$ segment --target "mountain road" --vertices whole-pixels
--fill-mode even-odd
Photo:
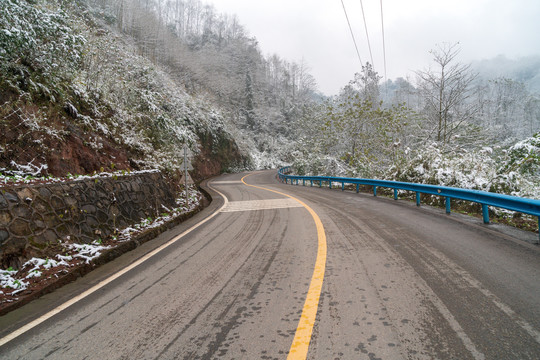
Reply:
[[[0,339],[12,336],[0,348],[0,359],[302,359],[540,359],[540,248],[525,241],[537,235],[482,224],[480,220],[424,206],[417,207],[411,202],[334,189],[281,184],[276,178],[276,171],[261,171],[247,174],[226,174],[206,183],[214,200],[210,206],[186,222],[70,284],[0,318]],[[19,332],[20,328],[39,318],[43,319]]]

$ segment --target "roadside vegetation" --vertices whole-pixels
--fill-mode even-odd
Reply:
[[[508,79],[482,80],[467,66],[457,62],[458,46],[446,44],[434,51],[434,60],[438,70],[419,72],[417,87],[403,79],[380,84],[380,77],[368,63],[360,74],[336,96],[319,107],[319,116],[315,117],[310,131],[300,135],[293,164],[299,174],[323,174],[339,176],[353,176],[459,187],[540,199],[540,96],[526,91],[524,85]]]

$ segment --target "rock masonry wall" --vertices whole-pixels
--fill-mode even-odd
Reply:
[[[148,172],[124,176],[112,177],[101,177],[62,183],[42,184],[0,188],[0,268],[19,268],[21,264],[33,256],[43,256],[47,254],[47,249],[58,244],[58,240],[80,243],[89,243],[100,238],[107,237],[117,230],[139,222],[144,218],[153,217],[165,211],[163,207],[175,208],[175,193],[160,172]]]

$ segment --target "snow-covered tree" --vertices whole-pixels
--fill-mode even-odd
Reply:
[[[463,123],[473,120],[478,110],[478,104],[472,99],[474,95],[472,84],[477,76],[470,69],[470,65],[465,65],[456,61],[459,51],[458,44],[450,44],[446,43],[431,51],[437,68],[433,70],[418,71],[419,87],[424,100],[425,106],[424,112],[431,126],[431,133],[436,141],[446,145],[451,143],[452,137]]]

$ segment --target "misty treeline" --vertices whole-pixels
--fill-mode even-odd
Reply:
[[[299,134],[299,138],[295,166],[300,173],[358,176],[454,186],[536,197],[540,195],[537,190],[540,176],[540,94],[529,91],[525,83],[504,77],[488,79],[479,76],[470,66],[459,61],[459,44],[441,44],[431,51],[433,63],[430,68],[417,71],[415,81],[401,78],[380,83],[382,78],[369,63],[334,97],[321,106],[316,116],[306,121],[303,128],[313,127]]]
[[[525,82],[502,76],[489,78],[480,74],[469,64],[464,64],[459,61],[459,44],[442,44],[430,52],[433,56],[433,66],[428,70],[417,71],[416,83],[399,77],[396,81],[389,80],[380,86],[384,89],[383,95],[385,102],[401,103],[414,110],[431,126],[430,138],[445,144],[463,143],[460,137],[466,138],[471,125],[479,127],[481,131],[473,132],[475,138],[467,140],[473,146],[486,136],[492,144],[530,137],[540,130],[540,94],[530,90]]]
[[[238,126],[259,131],[263,128],[268,132],[290,135],[290,122],[295,121],[307,111],[316,90],[316,83],[304,62],[296,63],[283,60],[277,55],[262,55],[256,39],[250,35],[235,16],[218,13],[212,5],[198,0],[88,0],[91,4],[99,6],[110,18],[111,23],[135,39],[141,54],[166,67],[173,77],[191,93],[205,93],[228,112],[227,116]]]

